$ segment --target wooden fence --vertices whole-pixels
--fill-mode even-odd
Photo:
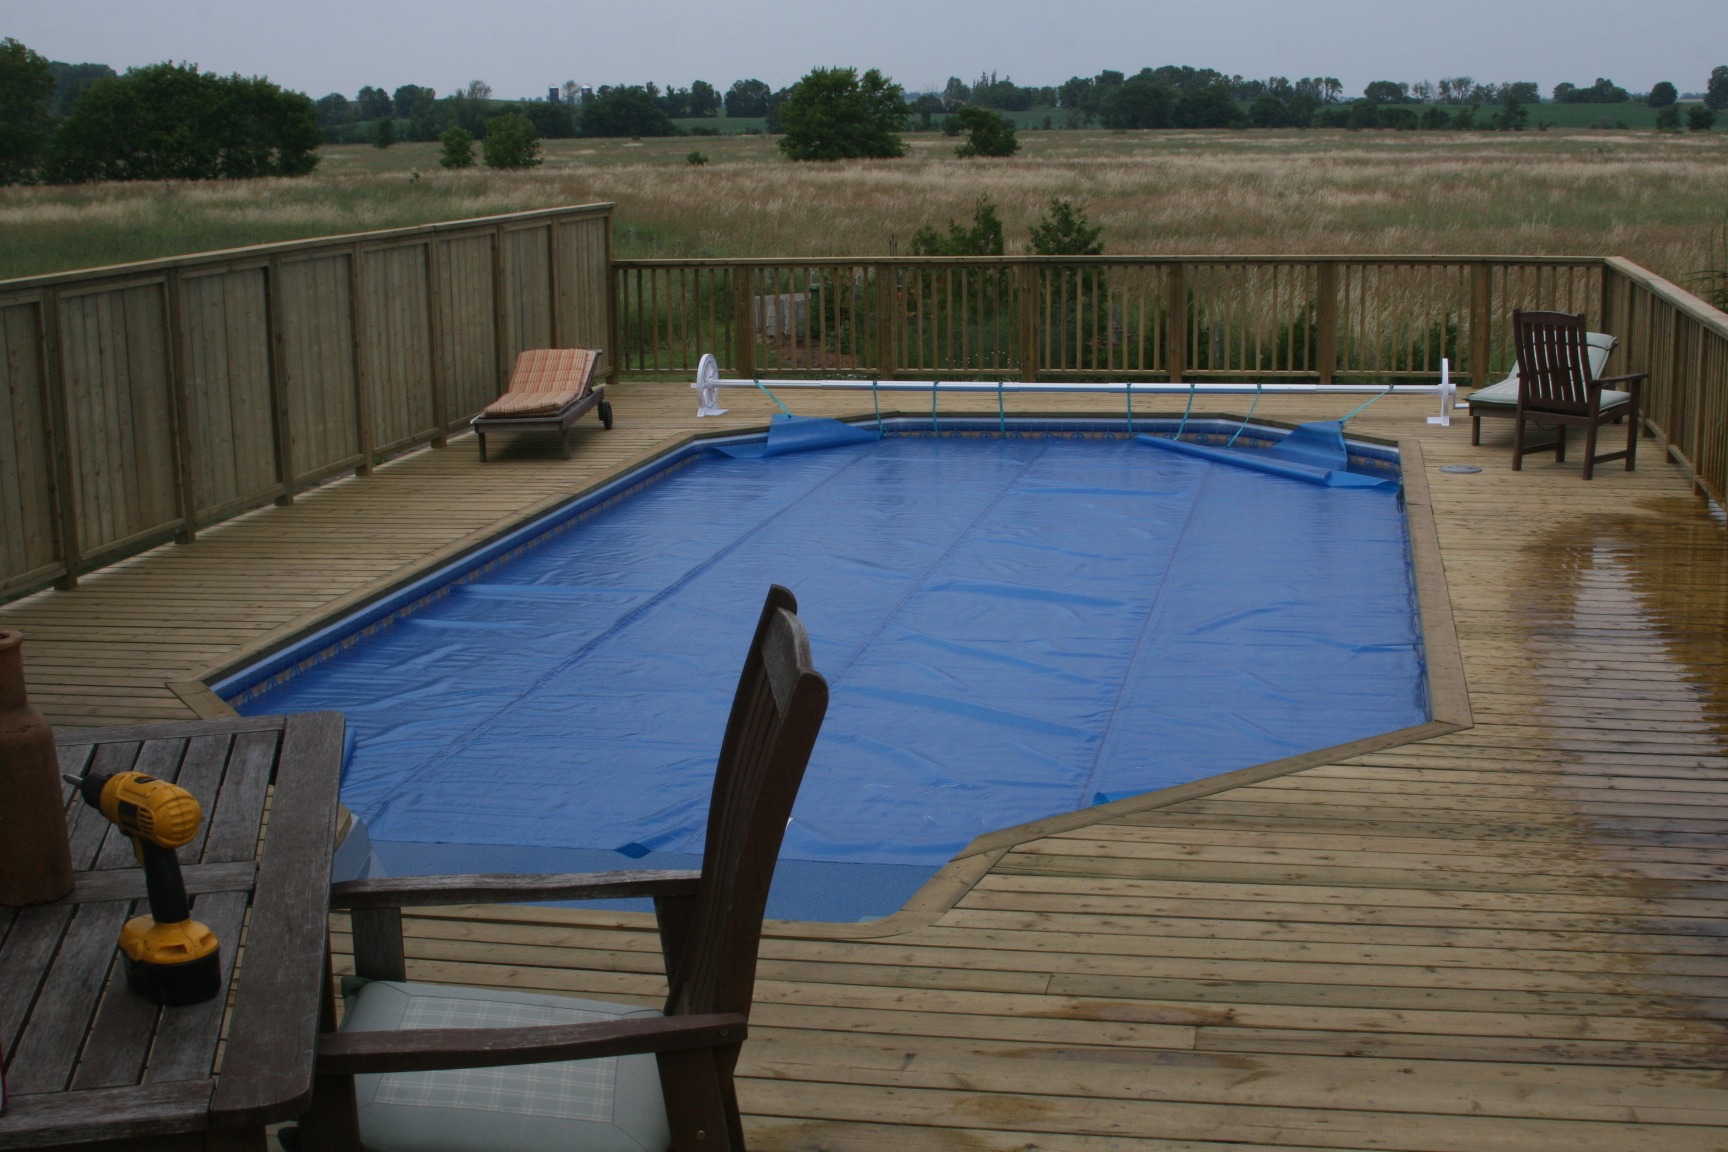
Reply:
[[[79,574],[171,538],[190,540],[196,530],[351,470],[364,473],[388,456],[443,439],[498,394],[520,349],[550,346],[613,347],[609,306],[610,205],[591,205],[252,248],[0,283],[0,598],[54,582],[70,587]]]

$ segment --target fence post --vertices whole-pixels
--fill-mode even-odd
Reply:
[[[1338,266],[1333,260],[1318,264],[1316,288],[1316,366],[1319,384],[1326,385],[1334,383],[1338,360],[1338,309],[1337,305],[1338,287]]]
[[[502,395],[506,389],[513,365],[508,362],[507,350],[509,345],[507,326],[508,319],[506,265],[507,237],[504,227],[501,223],[493,230],[491,267],[493,286],[495,394]]]
[[[61,340],[58,289],[44,289],[41,302],[40,353],[47,393],[50,432],[53,443],[52,465],[57,508],[56,522],[60,557],[65,571],[55,584],[58,589],[69,590],[76,587],[81,560],[77,497],[73,482],[72,435],[65,385]]]
[[[1491,306],[1491,270],[1487,263],[1479,261],[1472,265],[1470,308],[1470,378],[1472,387],[1481,388],[1489,383],[1492,327]]]
[[[281,304],[281,264],[279,256],[271,256],[266,268],[266,319],[268,346],[267,366],[277,463],[276,471],[282,490],[274,502],[282,507],[294,503],[296,485],[293,469],[291,415],[285,371],[284,337]]]
[[[449,418],[447,398],[449,372],[444,350],[445,342],[443,327],[443,269],[442,250],[437,233],[428,238],[426,249],[427,324],[430,367],[432,412],[436,431],[431,444],[436,448],[446,447]]]
[[[194,441],[185,375],[188,357],[183,322],[182,282],[178,268],[169,268],[164,279],[164,318],[167,328],[164,351],[170,396],[170,418],[174,430],[176,494],[182,524],[175,537],[177,543],[188,544],[195,541],[197,508],[194,461]]]
[[[364,255],[359,243],[351,246],[349,287],[350,295],[351,352],[355,390],[356,423],[361,458],[356,470],[358,476],[370,475],[373,462],[373,432],[371,418],[371,386],[365,352],[365,328],[366,318],[363,297],[364,283],[362,267]]]
[[[897,326],[895,282],[894,266],[880,263],[874,266],[876,324],[876,369],[880,379],[893,379],[897,360],[896,356],[895,337]]]
[[[733,265],[731,269],[733,280],[734,304],[734,362],[736,374],[741,378],[753,377],[755,373],[754,351],[753,279],[749,266]]]
[[[1692,396],[1692,408],[1690,420],[1692,426],[1690,479],[1693,496],[1708,495],[1703,482],[1704,412],[1704,363],[1706,343],[1704,326],[1696,321],[1687,319],[1694,332],[1693,353],[1687,378]],[[1674,382],[1678,385],[1681,377],[1677,363]],[[1679,328],[1680,315],[1676,307],[1675,312],[1677,333]]]
[[[1184,264],[1177,262],[1168,267],[1166,283],[1166,355],[1169,380],[1174,383],[1183,383],[1186,365],[1187,323],[1187,290]]]

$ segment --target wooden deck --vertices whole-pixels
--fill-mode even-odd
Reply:
[[[1426,400],[1382,401],[1352,424],[1357,432],[1419,439],[1475,724],[1469,729],[1098,822],[978,853],[901,915],[871,929],[782,924],[767,937],[741,1091],[755,1149],[1222,1150],[1275,1147],[1428,1150],[1727,1149],[1728,931],[1728,547],[1723,530],[1649,441],[1638,473],[1607,466],[1592,483],[1542,457],[1511,473],[1507,421],[1489,422],[1483,448],[1470,448],[1468,422],[1431,429]],[[181,718],[217,704],[185,684],[601,478],[698,428],[688,387],[634,384],[616,390],[617,429],[583,426],[573,461],[523,443],[479,467],[471,439],[420,454],[90,576],[75,593],[47,593],[0,608],[0,626],[23,628],[34,699],[61,725]],[[409,920],[410,975],[655,1002],[663,980],[643,917],[536,909],[450,910]],[[1260,414],[1293,419],[1337,415],[1337,402],[1266,401]],[[763,398],[728,391],[737,423],[762,422]],[[1481,474],[1441,474],[1446,463],[1481,464]],[[1120,398],[1071,404],[1119,412]]]

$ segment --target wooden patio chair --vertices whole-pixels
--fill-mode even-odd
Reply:
[[[579,418],[595,407],[604,428],[613,428],[612,406],[605,398],[605,385],[595,387],[590,383],[602,351],[585,349],[533,349],[520,352],[506,392],[470,421],[477,438],[481,462],[487,461],[487,433],[557,430],[561,437],[563,458],[570,458],[570,426]]]
[[[1594,379],[1591,370],[1584,316],[1555,312],[1515,310],[1513,320],[1519,375],[1519,394],[1515,417],[1512,469],[1520,470],[1524,455],[1554,449],[1557,462],[1564,462],[1568,426],[1583,426],[1586,430],[1582,478],[1591,480],[1595,464],[1624,458],[1628,472],[1635,468],[1639,421],[1640,389],[1647,373]],[[1595,451],[1599,425],[1624,417],[1629,428],[1625,450],[1598,456]],[[1555,439],[1539,444],[1526,444],[1526,426],[1529,422],[1555,426]],[[1624,385],[1624,390],[1612,389],[1609,385]]]
[[[765,905],[780,845],[827,704],[828,686],[814,668],[791,592],[775,585],[768,594],[742,673],[720,750],[700,872],[623,872],[588,875],[410,877],[355,881],[333,886],[332,907],[351,909],[357,979],[344,982],[347,1010],[341,1030],[320,1033],[314,1098],[296,1136],[283,1142],[314,1152],[453,1150],[528,1152],[544,1149],[668,1149],[709,1152],[744,1148],[732,1074],[746,1033]],[[664,1011],[562,997],[405,983],[400,909],[405,906],[636,897],[653,896],[669,986]]]

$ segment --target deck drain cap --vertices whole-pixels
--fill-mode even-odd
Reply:
[[[1478,473],[1482,471],[1480,467],[1472,465],[1457,464],[1441,466],[1439,470],[1444,473],[1463,474],[1469,474]]]

